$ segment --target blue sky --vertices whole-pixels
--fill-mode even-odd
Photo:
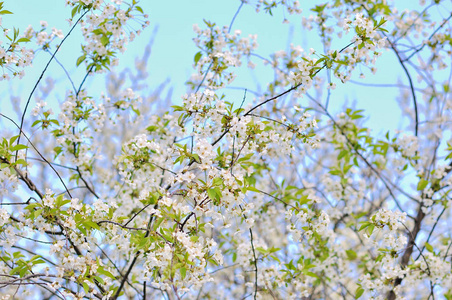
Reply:
[[[240,0],[193,0],[191,1],[140,1],[144,11],[149,14],[150,26],[130,45],[124,55],[120,55],[120,64],[117,70],[133,65],[135,58],[142,55],[147,44],[153,39],[154,41],[148,67],[150,89],[154,88],[164,81],[170,79],[170,86],[173,90],[172,102],[178,102],[181,95],[186,92],[185,82],[191,74],[194,54],[198,51],[191,40],[194,36],[192,24],[202,24],[204,18],[221,26],[230,24],[232,18],[240,4]],[[232,29],[242,29],[242,35],[257,34],[259,46],[257,53],[265,57],[278,50],[287,49],[290,43],[299,44],[305,49],[313,48],[322,51],[316,31],[307,32],[301,28],[301,17],[285,15],[281,9],[275,10],[273,18],[263,12],[256,14],[250,5],[244,5],[236,19]],[[356,101],[358,108],[362,108],[370,113],[367,125],[379,133],[398,128],[401,122],[399,117],[400,111],[395,99],[399,92],[396,88],[379,88],[359,86],[351,83],[344,85],[337,81],[337,89],[333,91],[331,101],[333,109],[341,107],[344,101]],[[8,27],[12,25],[23,31],[30,23],[36,28],[41,20],[46,20],[50,27],[57,27],[65,33],[70,29],[66,20],[70,15],[70,8],[65,6],[64,1],[46,0],[41,1],[31,0],[6,1],[5,8],[11,10],[15,15],[3,16],[3,26]],[[33,68],[29,69],[24,80],[15,80],[10,83],[0,82],[0,91],[16,96],[21,96],[22,106],[45,64],[51,56],[37,50]],[[378,63],[379,72],[374,76],[365,71],[366,79],[360,81],[364,83],[397,83],[398,77],[406,82],[392,52],[385,52]],[[57,57],[65,66],[77,84],[84,75],[83,68],[75,68],[75,60],[80,54],[80,35],[75,32],[63,46]],[[272,77],[271,69],[262,67],[253,72],[240,72],[232,87],[245,87],[253,91],[260,86],[263,90]],[[49,104],[62,98],[70,85],[61,68],[53,61],[46,75],[57,79],[58,87],[48,100]],[[89,79],[87,86],[99,85],[102,89],[105,86],[103,76]],[[238,90],[227,92],[232,101],[241,101],[243,91]],[[4,97],[1,101],[2,112],[10,110],[10,100]],[[348,37],[338,41],[338,47],[348,43]],[[292,24],[282,24],[284,17],[288,17]],[[311,13],[305,7],[303,15],[307,16]],[[312,0],[307,5],[312,6]]]

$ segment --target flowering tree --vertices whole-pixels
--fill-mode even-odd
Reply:
[[[34,62],[34,47],[52,54],[32,92],[23,96],[17,120],[11,113],[1,112],[0,177],[0,299],[194,299],[436,299],[452,299],[452,231],[450,202],[452,158],[450,81],[451,29],[449,21],[452,16],[450,3],[421,1],[417,9],[398,11],[395,1],[330,1],[301,10],[299,1],[237,1],[238,9],[229,26],[219,26],[209,20],[194,28],[194,42],[200,51],[194,54],[194,72],[187,82],[188,93],[168,111],[158,91],[147,96],[139,96],[145,78],[145,59],[137,68],[133,85],[125,87],[112,69],[117,63],[116,55],[148,25],[147,17],[136,1],[67,0],[72,26],[69,32],[49,28],[45,21],[39,29],[28,27],[24,32],[4,24],[5,40],[0,49],[3,80],[24,76],[28,66]],[[400,81],[391,85],[401,90],[396,99],[403,111],[402,128],[380,135],[365,127],[366,111],[345,106],[338,115],[330,105],[337,85],[353,88],[366,69],[375,73],[402,70]],[[289,51],[277,51],[267,59],[257,54],[257,36],[242,37],[240,30],[232,29],[235,19],[246,4],[269,15],[280,9],[319,35],[323,48],[306,51],[294,44]],[[66,97],[59,103],[46,104],[46,97],[54,91],[36,92],[49,65],[59,63],[57,59],[72,31],[81,31],[84,41],[74,63],[87,73],[77,86],[63,64],[59,65],[68,75]],[[262,63],[274,72],[274,78],[248,105],[246,89],[242,101],[234,102],[225,92],[242,68],[251,68]],[[87,77],[108,74],[106,91],[85,84]],[[394,56],[399,64],[376,70],[375,63],[380,56]],[[1,3],[0,12],[6,24],[9,12]],[[385,88],[373,81],[371,88]]]

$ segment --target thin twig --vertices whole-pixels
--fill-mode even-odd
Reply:
[[[63,185],[66,191],[71,198],[72,198],[72,196],[69,190],[63,180],[59,174],[49,161],[42,155],[28,137],[18,125],[15,121],[5,115],[1,113],[0,112],[0,116],[1,116],[7,119],[13,123],[20,131],[24,136],[30,144],[38,154],[50,167],[55,173],[56,174]],[[23,174],[23,178],[28,179],[26,175],[27,174]],[[42,198],[44,197],[39,196]],[[15,168],[15,169],[19,170],[16,168]]]
[[[54,58],[56,54],[60,49],[62,45],[70,35],[75,28],[76,26],[79,22],[89,11],[90,10],[86,10],[79,18],[72,27],[69,31],[67,35],[63,38],[61,42],[57,47],[52,56],[46,65],[37,81],[32,90],[27,100],[26,105],[22,114],[21,119],[19,136],[17,142],[19,145],[22,132],[24,122],[27,109],[31,100],[31,98],[40,82],[42,79],[48,67]]]
[[[254,244],[253,232],[251,228],[249,228],[250,236],[250,241],[252,249],[254,261],[255,271],[255,281],[254,288],[255,286],[254,293],[254,300],[258,299],[257,298],[258,284],[258,272],[257,259]],[[242,214],[245,220],[247,220],[247,218],[243,211],[244,211],[241,205],[239,205],[240,209],[242,210]]]

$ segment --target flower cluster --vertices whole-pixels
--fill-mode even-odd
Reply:
[[[17,189],[18,187],[19,179],[17,175],[11,172],[11,169],[7,168],[4,168],[0,170],[0,197],[3,197],[10,193],[14,193]]]
[[[42,49],[46,50],[50,48],[50,46],[51,42],[55,40],[56,38],[60,39],[60,40],[64,38],[64,36],[62,30],[54,27],[51,29],[50,33],[46,31],[48,31],[48,24],[45,20],[40,22],[41,27],[39,30],[35,30],[31,25],[27,27],[24,34],[26,38],[30,39],[31,40],[35,39],[37,44],[38,45],[42,47]]]
[[[371,217],[372,222],[378,227],[382,227],[386,224],[391,231],[397,231],[400,227],[401,229],[402,225],[405,221],[406,217],[406,213],[404,211],[403,213],[398,211],[391,211],[385,208],[381,209],[375,214]]]
[[[140,34],[143,29],[149,25],[149,21],[146,20],[148,16],[144,14],[142,8],[137,5],[137,1],[133,1],[130,5],[122,1],[112,1],[115,3],[109,3],[109,1],[97,0],[95,1],[68,1],[67,4],[73,8],[72,20],[77,12],[84,12],[83,15],[86,15],[86,19],[83,18],[79,19],[85,43],[82,47],[83,53],[77,60],[77,65],[81,64],[84,60],[86,62],[87,70],[99,72],[109,68],[116,51],[125,52],[127,43],[134,40],[135,36]],[[135,21],[138,25],[140,29],[129,31],[135,25],[130,25],[131,21]]]
[[[247,38],[240,38],[241,30],[236,30],[232,35],[228,27],[219,28],[213,23],[205,21],[207,29],[202,30],[198,25],[194,25],[193,28],[197,36],[194,40],[195,45],[201,50],[195,56],[195,64],[197,69],[197,73],[192,75],[191,81],[193,82],[194,86],[203,84],[203,81],[211,89],[217,89],[226,86],[234,80],[235,74],[231,67],[239,67],[241,64],[242,57],[249,57],[250,53],[258,47],[256,40],[258,36],[251,35]]]
[[[3,6],[3,2],[0,2],[0,26],[2,29],[4,35],[7,39],[6,43],[0,42],[0,66],[2,69],[2,73],[0,76],[0,81],[12,79],[10,75],[21,78],[25,75],[24,68],[30,66],[34,57],[34,51],[21,45],[30,41],[26,33],[20,37],[19,30],[15,28],[11,29],[3,27],[3,20],[1,15],[10,14],[12,13],[6,10],[2,10]]]

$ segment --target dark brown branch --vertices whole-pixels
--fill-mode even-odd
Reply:
[[[13,166],[13,167],[17,174],[20,180],[21,180],[26,184],[29,189],[37,194],[40,199],[44,199],[44,195],[34,184],[22,171],[15,166]],[[10,162],[5,158],[0,158],[0,161],[9,165],[10,165]]]
[[[413,102],[415,117],[415,136],[418,136],[419,122],[419,116],[418,111],[417,100],[413,81],[412,80],[411,75],[405,65],[404,61],[401,57],[397,49],[393,43],[388,39],[387,39],[391,46],[391,47],[396,55],[408,79]]]
[[[420,231],[422,222],[425,217],[425,214],[423,210],[424,206],[422,203],[420,203],[418,209],[417,215],[415,219],[413,228],[410,235],[407,247],[401,259],[400,264],[403,270],[407,266],[411,257],[415,245],[415,241]],[[392,289],[388,294],[388,300],[396,300],[396,295]],[[439,180],[441,180],[445,177],[451,172],[452,168],[452,161],[449,165],[449,169],[446,171],[444,176]],[[394,288],[402,283],[403,279],[399,277],[395,281]],[[433,194],[429,198],[431,199],[434,193],[438,191],[439,185],[433,189]]]
[[[301,83],[299,83],[287,90],[275,96],[265,100],[252,108],[247,112],[243,115],[245,116],[249,115],[251,112],[263,105],[269,102],[277,99],[295,90],[303,84]],[[326,64],[323,65],[323,66],[311,75],[312,79],[314,77],[322,70],[326,67]],[[350,43],[339,51],[339,53],[341,53],[346,49],[355,43],[353,42],[351,43]]]
[[[257,259],[254,244],[253,232],[251,228],[249,228],[250,236],[250,241],[253,254],[255,271],[255,279],[254,288],[255,286],[254,293],[254,300],[258,299],[257,298],[258,284],[258,272]],[[243,212],[244,211],[241,205],[239,205],[240,209],[242,210],[243,216],[246,221],[247,219],[247,218],[245,214]]]
[[[15,121],[3,114],[1,112],[0,115],[1,116],[7,119],[13,123],[16,127],[20,129],[21,132],[33,148],[38,154],[50,167],[55,173],[58,177],[60,181],[63,185],[66,191],[71,198],[72,198],[72,196],[66,185],[61,177],[57,171],[52,165],[38,150],[28,137],[22,130]],[[10,162],[7,163],[10,164]],[[26,177],[26,176],[27,175],[23,176]]]

